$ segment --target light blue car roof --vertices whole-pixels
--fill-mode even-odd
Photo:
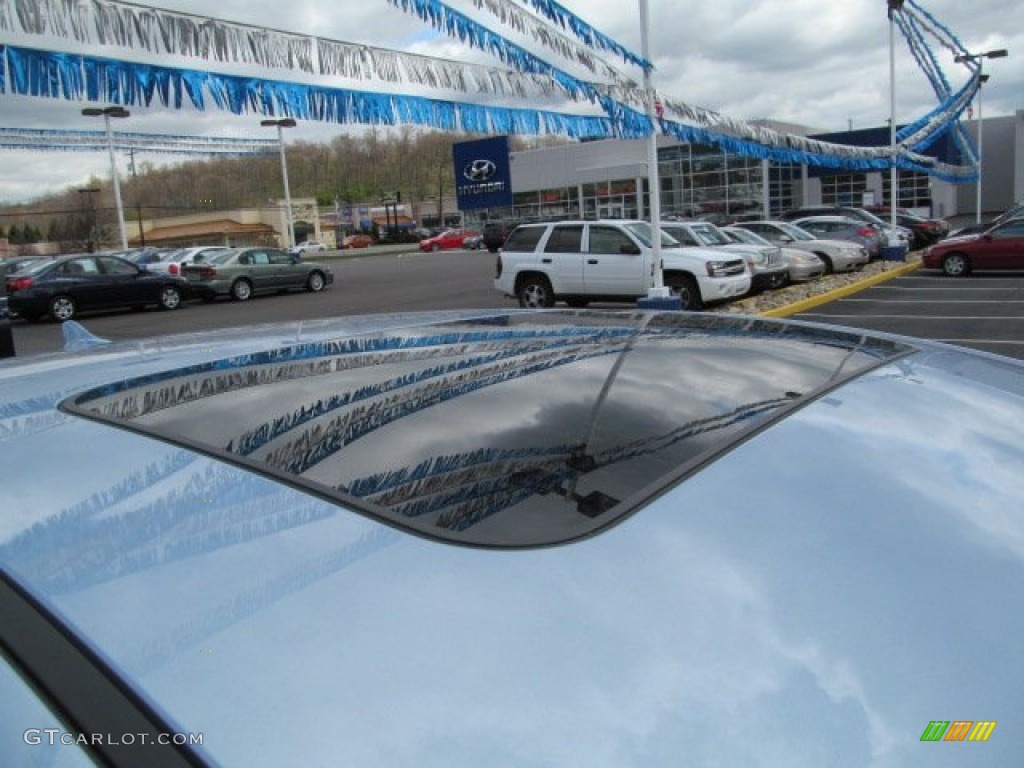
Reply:
[[[1021,713],[1024,526],[1019,490],[1024,462],[1024,375],[1016,362],[903,340],[743,318],[578,312],[509,313],[481,318],[447,316],[361,319],[105,348],[0,365],[5,513],[0,524],[0,565],[67,622],[179,730],[204,733],[202,754],[222,765],[922,766],[1011,765],[1024,750]],[[723,413],[794,381],[815,382],[721,446],[699,444],[693,472],[650,469],[639,454],[617,465],[614,485],[637,481],[639,501],[614,523],[572,530],[560,539],[509,541],[499,525],[476,541],[398,521],[401,511],[264,473],[194,437],[151,436],[160,424],[110,426],[132,411],[127,400],[186,377],[262,373],[310,384],[285,351],[356,341],[374,365],[348,368],[338,346],[325,358],[324,396],[341,381],[362,388],[406,374],[403,387],[428,387],[414,372],[518,345],[529,334],[546,341],[508,359],[509,402],[468,386],[464,368],[443,372],[445,432],[437,420],[373,421],[393,463],[412,455],[445,455],[458,472],[453,446],[462,436],[479,438],[492,423],[502,446],[515,434],[565,441],[555,424],[581,398],[579,421],[590,424],[596,400],[634,415],[630,436],[657,410],[669,435],[690,401]],[[171,418],[187,391],[150,409],[151,422],[226,421],[233,434],[301,407],[300,401],[243,398],[237,388],[213,396],[250,404]],[[565,489],[607,476],[598,451],[596,464],[517,510],[527,530],[572,500]],[[946,721],[997,722],[985,743],[920,740]],[[353,456],[358,478],[378,473],[383,447]],[[530,368],[521,358],[557,348],[566,365]],[[410,350],[448,334],[445,356],[417,358]],[[591,337],[591,357],[563,341],[576,329]],[[592,435],[603,446],[617,436],[622,415]],[[384,338],[407,343],[403,355],[380,355]],[[107,422],[77,413],[101,405]],[[429,499],[436,490],[425,474],[418,491]],[[533,376],[545,386],[519,388]]]

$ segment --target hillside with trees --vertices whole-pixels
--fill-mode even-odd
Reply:
[[[403,201],[420,201],[453,194],[452,145],[478,136],[423,131],[406,126],[394,129],[370,128],[361,135],[340,134],[328,144],[285,140],[290,191],[293,198],[315,198],[322,207],[333,207],[334,203],[375,204],[384,193],[399,191]],[[276,151],[263,155],[191,159],[173,165],[156,166],[138,152],[134,158],[120,152],[118,160],[125,219],[154,219],[207,211],[260,207],[283,196],[280,157]],[[20,242],[58,241],[70,248],[82,245],[98,230],[103,240],[111,241],[116,230],[116,207],[110,178],[91,178],[84,187],[75,187],[25,204],[0,207],[0,229],[18,235]],[[527,148],[523,140],[511,139],[512,150]]]

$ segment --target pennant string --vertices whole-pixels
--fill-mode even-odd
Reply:
[[[180,109],[187,99],[196,110],[213,107],[235,113],[280,114],[327,122],[414,123],[449,130],[532,134],[555,133],[577,138],[639,138],[657,130],[677,137],[692,136],[741,154],[836,167],[886,167],[893,165],[938,168],[936,161],[922,153],[948,131],[967,158],[976,163],[977,152],[959,120],[981,83],[975,78],[954,94],[925,39],[926,35],[956,54],[966,50],[950,31],[912,0],[893,15],[917,63],[929,78],[941,104],[898,132],[898,147],[852,147],[774,131],[668,98],[659,99],[664,109],[654,124],[645,113],[646,93],[629,78],[594,55],[591,49],[611,52],[644,69],[652,66],[551,0],[522,0],[550,24],[505,0],[473,0],[473,4],[567,60],[578,63],[609,82],[590,82],[576,77],[524,49],[437,0],[386,0],[392,5],[415,15],[441,32],[497,57],[508,69],[462,63],[268,29],[111,0],[0,0],[0,29],[120,47],[327,76],[366,79],[519,100],[560,97],[601,107],[603,117],[462,103],[422,97],[367,92],[140,64],[103,58],[8,48],[0,65],[0,90],[46,97],[131,104],[160,103]],[[963,179],[974,169],[945,166],[940,172]]]

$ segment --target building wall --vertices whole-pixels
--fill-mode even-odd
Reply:
[[[1006,209],[1019,199],[1022,181],[1021,177],[1020,158],[1024,151],[1020,126],[1024,114],[1019,110],[1015,116],[984,118],[982,139],[981,210],[983,216]],[[957,213],[962,214],[977,212],[977,184],[957,185]],[[974,141],[978,143],[978,120],[964,122],[965,129]]]
[[[513,189],[517,191],[545,189],[617,179],[634,178],[640,175],[646,175],[646,145],[645,141],[601,140],[512,153],[510,166]]]
[[[646,179],[646,141],[603,140],[526,151],[513,154],[511,158],[511,179],[514,193],[571,187],[582,190],[584,184],[623,179]],[[1024,200],[1024,112],[1018,111],[1015,116],[986,118],[984,122],[983,153],[983,209],[989,213],[1004,210],[1017,201]],[[970,184],[955,185],[932,177],[920,194],[929,200],[915,202],[914,208],[924,213],[945,217],[969,214],[975,210],[976,185]],[[804,170],[790,183],[792,205],[823,203],[822,171],[816,169]],[[662,204],[685,197],[687,177],[659,172],[662,189]],[[887,203],[889,172],[861,174],[865,191],[872,193],[876,203]],[[843,134],[832,134],[831,138],[842,143],[859,144],[883,129],[856,132],[857,141],[842,142]],[[771,211],[780,208],[777,187],[771,187]],[[679,144],[667,137],[659,137],[659,150]],[[972,137],[977,129],[977,121],[964,123]],[[949,153],[950,147],[938,147],[936,151]],[[638,201],[637,209],[643,211],[642,201]],[[902,194],[910,188],[901,187]]]
[[[1014,136],[1015,160],[1013,164],[1015,169],[1014,177],[1013,200],[1016,203],[1024,202],[1024,110],[1018,110],[1015,116]]]

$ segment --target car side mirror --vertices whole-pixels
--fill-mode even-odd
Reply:
[[[638,255],[641,253],[641,249],[634,244],[630,243],[628,244],[624,244],[620,246],[620,253],[624,254],[633,255]]]
[[[779,242],[786,243],[791,243],[793,242],[793,238],[787,235],[783,235],[779,237]]]

